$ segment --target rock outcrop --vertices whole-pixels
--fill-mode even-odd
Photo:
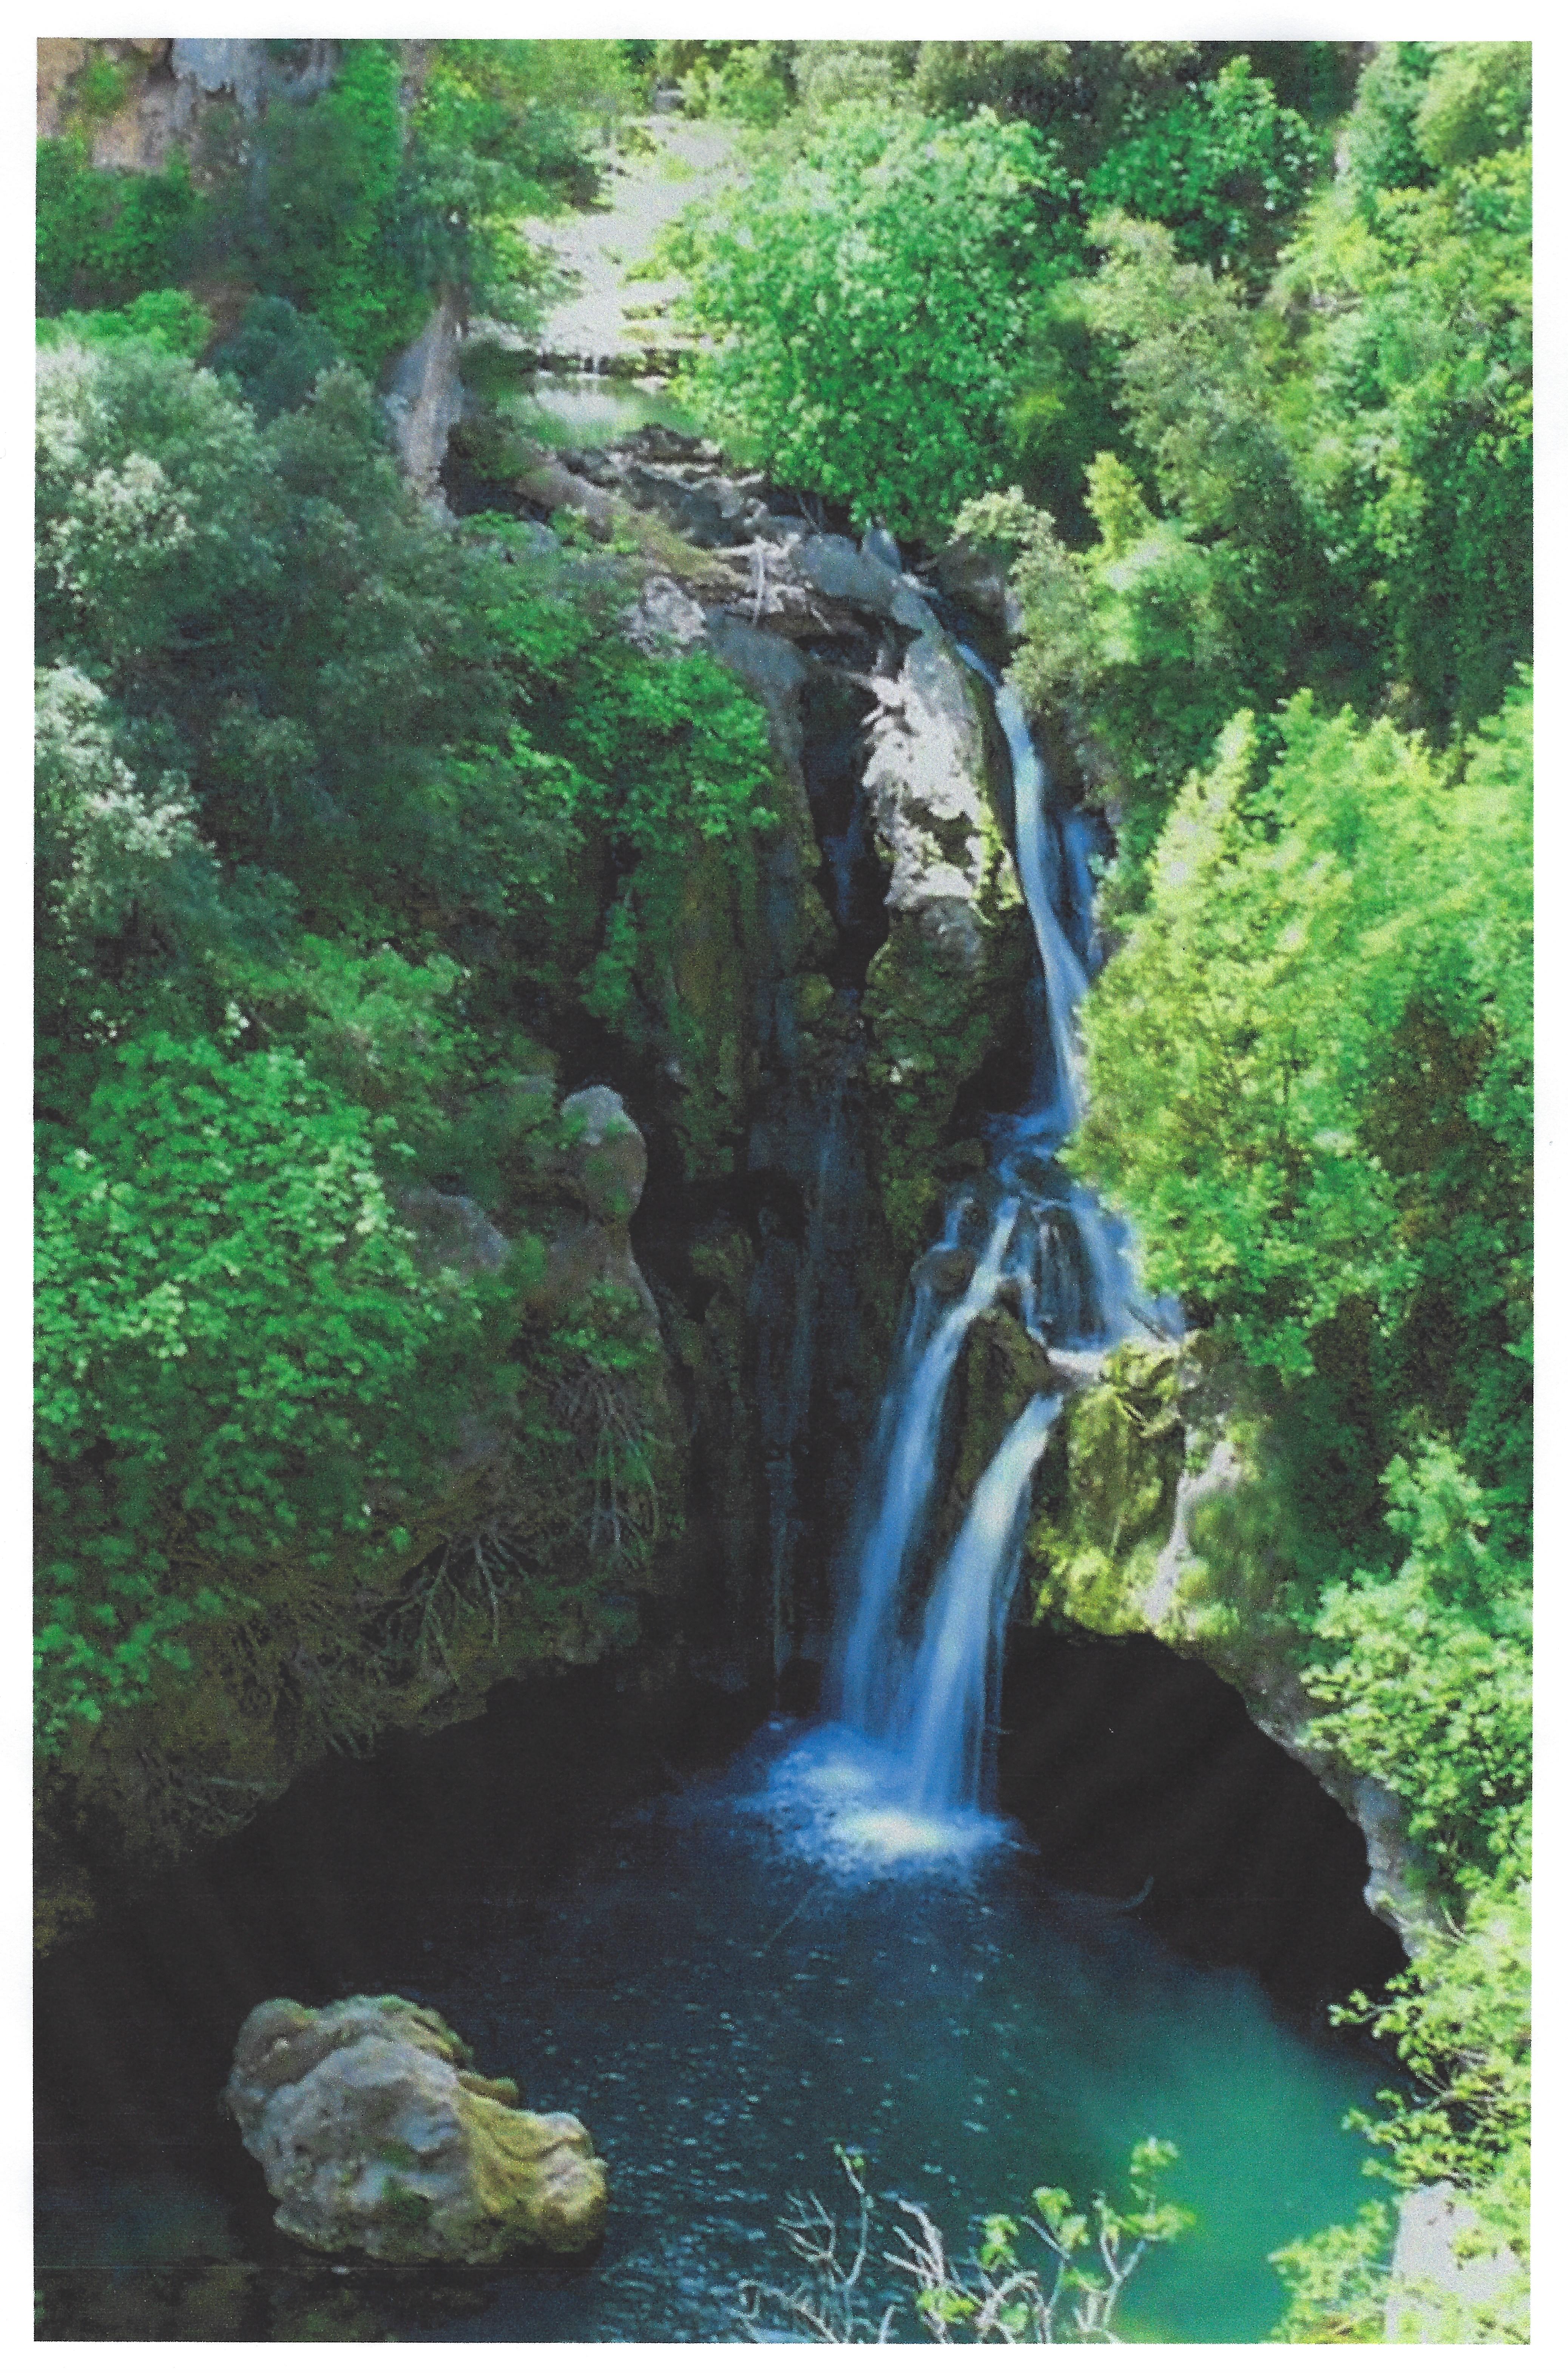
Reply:
[[[1182,1654],[1200,1659],[1239,1693],[1252,1724],[1311,1773],[1359,1827],[1367,1850],[1366,1904],[1411,1950],[1438,1920],[1436,1903],[1399,1801],[1385,1786],[1318,1744],[1311,1735],[1316,1709],[1300,1677],[1302,1637],[1272,1604],[1272,1577],[1225,1530],[1231,1514],[1257,1487],[1252,1461],[1227,1409],[1224,1383],[1209,1374],[1208,1345],[1198,1338],[1164,1346],[1131,1339],[1108,1356],[1103,1374],[1069,1402],[1058,1460],[1046,1466],[1046,1504],[1028,1537],[1025,1579],[1039,1610],[1109,1636],[1144,1631]]]
[[[865,781],[877,840],[889,871],[887,940],[871,961],[865,1006],[869,1045],[873,1156],[901,1268],[929,1235],[941,1197],[941,1155],[961,1093],[999,1048],[1024,1037],[1020,1020],[1032,946],[1019,884],[999,813],[981,696],[950,640],[933,626],[913,637],[895,674],[877,674]]]
[[[553,1315],[562,1315],[595,1288],[607,1289],[641,1313],[648,1334],[657,1336],[657,1308],[632,1250],[629,1223],[640,1202],[647,1171],[647,1151],[643,1136],[625,1110],[621,1096],[607,1086],[596,1084],[564,1099],[559,1111],[563,1141],[548,1176],[566,1207],[548,1243],[545,1274],[535,1298],[538,1306]]]
[[[309,97],[326,87],[335,72],[340,43],[327,40],[274,45],[257,39],[47,39],[38,41],[36,132],[40,140],[76,132],[86,136],[92,164],[99,169],[157,173],[179,148],[199,164],[202,142],[214,119],[252,120],[273,96]],[[115,78],[106,92],[99,87],[85,100],[85,69],[108,66]]]
[[[351,1541],[331,1569],[283,1559],[256,1581],[243,1623],[215,1616],[195,1632],[193,1675],[159,1671],[149,1692],[78,1735],[49,1773],[40,1801],[39,1940],[52,1945],[92,1915],[94,1868],[147,1867],[246,1824],[327,1751],[349,1746],[363,1753],[385,1729],[434,1729],[479,1715],[494,1684],[536,1669],[595,1663],[616,1646],[635,1656],[642,1612],[679,1586],[679,1567],[642,1503],[683,1504],[688,1451],[685,1424],[654,1299],[632,1252],[629,1227],[647,1173],[645,1140],[612,1090],[590,1087],[555,1107],[552,1081],[542,1075],[517,1083],[524,1141],[539,1143],[518,1227],[543,1248],[517,1277],[518,1315],[535,1325],[566,1324],[591,1292],[597,1325],[616,1324],[635,1356],[610,1378],[565,1351],[550,1415],[552,1444],[518,1446],[516,1416],[458,1410],[452,1444],[424,1476],[418,1496],[389,1490],[373,1511],[379,1555],[363,1556]],[[472,1198],[410,1186],[398,1198],[416,1258],[427,1271],[498,1277],[516,1245]],[[624,1487],[606,1483],[607,1439],[633,1470]],[[638,1557],[621,1556],[628,1528],[638,1537]]]
[[[477,2075],[470,2052],[435,2012],[397,1997],[353,1997],[313,2011],[287,1998],[264,2002],[245,2020],[223,2100],[279,2204],[274,2220],[281,2230],[321,2251],[356,2249],[379,2261],[491,2262],[521,2247],[580,2253],[602,2236],[608,2195],[605,2168],[586,2128],[569,2113],[540,2114],[520,2108],[516,2082]]]
[[[459,300],[452,290],[445,290],[422,334],[394,360],[390,368],[384,403],[403,473],[423,500],[444,511],[447,507],[439,480],[450,432],[461,415],[463,397],[459,376],[459,357],[463,325]]]
[[[1522,2338],[1528,2314],[1528,2277],[1508,2248],[1488,2250],[1477,2240],[1477,2216],[1446,2181],[1418,2189],[1401,2198],[1385,2319],[1385,2344],[1475,2344]]]

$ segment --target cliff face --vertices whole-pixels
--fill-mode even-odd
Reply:
[[[254,118],[274,94],[306,97],[326,87],[335,70],[339,43],[326,41],[272,42],[256,40],[115,39],[93,40],[50,38],[38,42],[37,135],[41,140],[73,133],[86,138],[96,169],[158,172],[176,149],[183,150],[199,170],[203,135],[215,123]]]
[[[326,1750],[365,1750],[384,1729],[436,1727],[478,1714],[494,1682],[537,1669],[608,1660],[639,1689],[778,1684],[796,1657],[821,1654],[830,1618],[831,1559],[843,1528],[909,1265],[940,1198],[943,1169],[966,1167],[972,1149],[950,1143],[962,1089],[1016,1029],[1028,945],[981,709],[923,597],[886,557],[782,521],[758,536],[748,497],[684,439],[676,465],[632,452],[639,505],[559,468],[547,493],[551,508],[601,499],[612,531],[634,524],[645,549],[632,566],[624,630],[642,642],[705,648],[756,694],[771,724],[778,821],[749,871],[699,848],[666,922],[639,935],[633,987],[643,1041],[601,1084],[560,1104],[574,1153],[526,1216],[548,1252],[524,1316],[563,1316],[587,1289],[608,1286],[627,1305],[646,1353],[621,1398],[594,1378],[563,1389],[563,1444],[555,1459],[474,1429],[417,1509],[397,1512],[409,1544],[376,1578],[279,1570],[245,1611],[206,1627],[193,1678],[173,1677],[79,1742],[46,1794],[45,1920],[67,1926],[87,1900],[74,1843],[132,1860],[161,1857],[244,1823]],[[408,1194],[402,1214],[436,1263],[494,1270],[510,1248],[491,1217],[459,1195]],[[590,931],[603,925],[601,866],[589,848],[572,890]],[[568,1080],[607,1060],[592,1034],[561,1058]],[[605,1484],[632,1442],[649,1451],[648,1474]],[[624,1524],[640,1552],[607,1573],[602,1550]],[[852,885],[831,854],[846,835],[862,849]],[[430,492],[439,453],[427,442],[418,476]]]
[[[1434,1894],[1398,1801],[1385,1787],[1318,1746],[1310,1736],[1314,1707],[1300,1677],[1303,1641],[1275,1604],[1278,1586],[1257,1463],[1260,1420],[1238,1420],[1229,1384],[1202,1338],[1163,1347],[1132,1340],[1108,1356],[1100,1374],[1069,1401],[1062,1449],[1048,1472],[1044,1503],[1028,1534],[1023,1585],[1037,1614],[1109,1635],[1144,1632],[1205,1664],[1240,1694],[1252,1723],[1315,1776],[1363,1831],[1368,1860],[1365,1902],[1411,1948],[1438,1921]]]

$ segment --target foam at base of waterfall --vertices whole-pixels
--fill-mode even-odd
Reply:
[[[841,1724],[815,1726],[782,1755],[767,1775],[759,1802],[784,1847],[837,1879],[853,1880],[907,1874],[932,1867],[961,1867],[1000,1849],[1027,1850],[1027,1841],[1012,1822],[974,1808],[925,1811],[912,1804],[912,1776],[907,1759]]]

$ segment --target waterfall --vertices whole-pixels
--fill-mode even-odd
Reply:
[[[1047,807],[1048,782],[1043,763],[1035,751],[1018,696],[1005,684],[998,684],[972,654],[964,653],[970,663],[993,683],[995,712],[1010,750],[1014,777],[1016,859],[1044,973],[1048,1040],[1051,1059],[1049,1089],[1037,1074],[1036,1100],[1021,1120],[1024,1134],[1056,1146],[1076,1127],[1084,1109],[1081,1054],[1075,1020],[1088,980],[1057,909],[1064,902],[1060,857]]]
[[[1076,1016],[1096,959],[1088,831],[1064,832],[1017,696],[961,645],[961,656],[990,684],[1013,765],[1016,859],[1041,965],[1031,1013],[1035,1059],[1025,1109],[989,1123],[989,1174],[960,1187],[948,1207],[940,1238],[917,1266],[864,1481],[845,1567],[838,1640],[827,1692],[838,1743],[826,1763],[807,1756],[813,1786],[843,1807],[834,1833],[886,1854],[934,1851],[974,1836],[999,1695],[1003,1634],[1021,1561],[1033,1478],[1062,1402],[1042,1393],[1028,1403],[991,1459],[921,1610],[911,1604],[936,1485],[947,1391],[970,1329],[1005,1291],[1028,1331],[1040,1345],[1104,1350],[1139,1325],[1127,1231],[1053,1160],[1084,1113],[1084,1085]]]
[[[871,1499],[874,1514],[860,1548],[854,1607],[844,1643],[840,1674],[842,1716],[854,1729],[875,1736],[889,1710],[900,1592],[912,1542],[918,1537],[935,1481],[936,1439],[948,1381],[970,1324],[995,1299],[1019,1210],[1016,1198],[1004,1200],[961,1298],[938,1316],[932,1285],[922,1281],[878,1426],[879,1471]],[[949,1227],[937,1249],[958,1249],[958,1227]]]
[[[908,1767],[910,1800],[922,1810],[939,1811],[972,1806],[980,1801],[986,1739],[993,1731],[1000,1677],[1002,1637],[1020,1565],[1030,1481],[1062,1402],[1040,1395],[1016,1418],[982,1477],[929,1599],[919,1650],[901,1688],[889,1733],[889,1743]]]

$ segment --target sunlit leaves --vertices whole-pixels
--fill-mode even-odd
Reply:
[[[746,182],[699,215],[683,254],[691,323],[714,343],[691,368],[691,395],[715,430],[758,450],[776,476],[802,484],[898,531],[935,527],[994,477],[1028,325],[1028,280],[1051,249],[1041,203],[1065,204],[1065,183],[1047,147],[1028,126],[999,123],[987,111],[957,125],[851,104],[808,129],[796,153],[760,153]]]
[[[285,1552],[325,1556],[369,1531],[371,1502],[400,1484],[417,1488],[451,1432],[453,1370],[477,1327],[471,1291],[420,1272],[386,1196],[365,1114],[314,1080],[297,1058],[284,1051],[226,1058],[217,1047],[150,1035],[126,1046],[92,1099],[79,1141],[52,1165],[41,1200],[37,1262],[38,1450],[41,1463],[41,1719],[49,1737],[76,1714],[144,1687],[156,1642],[166,1657],[199,1589],[223,1593],[244,1570]]]

